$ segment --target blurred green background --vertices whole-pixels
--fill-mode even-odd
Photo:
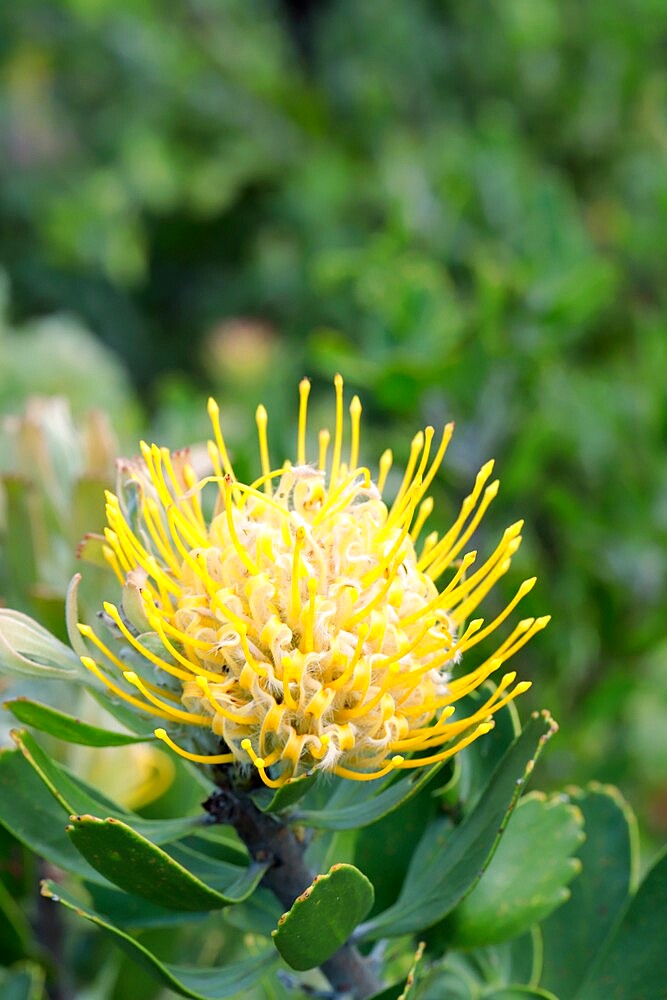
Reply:
[[[503,488],[479,535],[482,551],[518,516],[526,517],[525,545],[495,598],[498,608],[524,576],[540,576],[523,613],[553,613],[552,625],[514,661],[535,682],[521,709],[550,706],[562,727],[542,769],[542,786],[597,779],[618,783],[637,809],[650,839],[667,831],[667,546],[667,271],[667,2],[661,0],[421,0],[282,0],[25,0],[0,6],[0,256],[4,272],[0,342],[0,412],[18,414],[31,394],[65,394],[80,420],[92,405],[107,409],[125,452],[144,434],[176,448],[206,435],[205,395],[217,394],[240,474],[257,469],[253,411],[260,399],[270,408],[274,455],[292,453],[297,379],[309,373],[328,407],[336,370],[364,401],[364,457],[371,465],[388,445],[404,460],[416,428],[455,418],[458,431],[435,490],[437,525],[446,526],[484,460],[495,456]],[[71,546],[46,581],[55,593],[74,567]],[[5,475],[31,475],[5,441],[1,457]],[[11,599],[34,613],[30,594]]]

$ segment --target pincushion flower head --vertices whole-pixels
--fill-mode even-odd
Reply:
[[[478,565],[477,553],[466,548],[497,490],[490,461],[481,469],[452,526],[441,536],[423,531],[434,504],[427,492],[440,466],[454,429],[449,423],[437,438],[432,426],[415,435],[400,485],[390,503],[382,499],[393,457],[389,449],[380,457],[377,475],[359,464],[361,401],[355,396],[345,414],[342,378],[336,376],[334,433],[321,429],[315,454],[307,448],[306,420],[310,383],[301,381],[296,460],[272,469],[267,441],[267,412],[261,405],[256,412],[261,475],[249,485],[236,479],[221,428],[217,403],[208,402],[213,432],[208,448],[213,474],[198,479],[187,454],[142,444],[142,459],[121,463],[118,495],[107,493],[107,524],[103,552],[124,590],[120,604],[105,603],[105,617],[122,643],[116,651],[86,624],[78,627],[89,648],[81,662],[118,696],[162,721],[155,734],[182,756],[199,763],[253,767],[265,785],[276,787],[307,772],[324,771],[363,781],[444,760],[489,730],[494,712],[529,687],[501,668],[549,619],[520,620],[499,643],[493,655],[453,678],[453,668],[462,657],[466,665],[474,647],[502,625],[535,581],[524,581],[509,604],[490,622],[470,617],[499,578],[507,571],[520,542],[521,521],[508,528],[493,552]],[[459,702],[494,674],[499,683],[472,715],[459,714]]]

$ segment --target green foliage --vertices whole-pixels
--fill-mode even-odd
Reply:
[[[9,966],[18,961],[27,957],[31,948],[31,930],[26,917],[2,882],[0,882],[0,965]]]
[[[229,963],[220,969],[197,969],[174,965],[161,961],[138,941],[110,923],[63,888],[50,881],[46,881],[42,888],[43,895],[55,903],[60,903],[107,932],[134,961],[156,978],[181,995],[199,1000],[220,1000],[237,995],[257,982],[277,959],[274,952],[266,951],[236,963]]]
[[[395,904],[360,928],[359,937],[368,939],[404,934],[430,926],[452,911],[480,879],[495,850],[524,784],[545,744],[557,728],[547,713],[532,717],[521,734],[507,751],[480,797],[477,807],[453,831],[448,819],[439,819],[429,825],[414,850],[401,894]]]
[[[395,781],[391,777],[387,780],[379,779],[364,782],[360,789],[351,786],[349,781],[339,780],[325,803],[319,802],[313,809],[301,808],[295,813],[295,819],[315,828],[334,830],[359,829],[389,814],[417,794],[442,768],[441,764],[436,764],[427,769],[415,769],[412,774]]]
[[[7,970],[0,970],[0,987],[2,991],[3,1000],[42,1000],[43,996],[44,973],[41,968],[37,965],[27,963]]]
[[[164,908],[199,912],[217,909],[234,902],[241,902],[250,895],[261,879],[267,866],[254,865],[244,869],[221,861],[210,863],[205,857],[183,849],[181,855],[188,868],[119,820],[111,818],[104,820],[88,815],[72,817],[66,831],[77,850],[97,871],[119,887]],[[205,884],[190,869],[203,863],[209,885]],[[216,884],[223,887],[221,892],[214,888]]]
[[[663,852],[646,875],[634,897],[627,901],[621,914],[619,923],[602,947],[576,995],[597,1000],[607,997],[617,1000],[631,996],[643,1000],[657,1000],[664,992],[667,962],[660,937],[664,928],[664,914],[667,903],[667,852]]]
[[[317,876],[313,883],[297,898],[289,911],[281,916],[272,935],[276,947],[289,966],[297,970],[307,970],[322,964],[344,945],[357,925],[364,919],[373,904],[374,892],[372,885],[363,873],[350,864],[336,864],[326,874]]]
[[[482,880],[457,908],[455,917],[444,930],[444,936],[450,945],[465,948],[494,944],[516,937],[549,914],[569,897],[566,887],[582,867],[572,856],[578,844],[584,839],[582,817],[578,809],[562,799],[546,799],[537,793],[532,793],[519,801],[512,821]]]
[[[636,820],[615,788],[594,785],[584,790],[575,791],[571,797],[583,815],[587,837],[577,853],[582,867],[581,875],[572,883],[570,901],[551,915],[542,925],[543,953],[542,983],[565,1000],[575,996],[596,955],[610,934],[627,899],[635,892],[637,879]]]
[[[269,997],[258,984],[280,956],[293,971],[310,970],[327,962],[345,942],[394,939],[382,977],[396,984],[378,993],[386,1000],[404,995],[417,1000],[444,995],[503,1000],[524,997],[569,1000],[608,995],[618,1000],[658,1000],[666,971],[659,933],[665,885],[663,857],[635,891],[636,848],[632,815],[617,792],[598,785],[564,798],[522,793],[535,762],[556,727],[547,713],[534,714],[517,734],[516,712],[507,708],[500,712],[497,739],[489,744],[503,755],[492,769],[486,749],[455,767],[425,769],[419,781],[403,778],[361,790],[353,807],[346,795],[353,783],[306,780],[303,795],[291,793],[280,804],[280,820],[263,813],[271,830],[292,823],[297,831],[320,811],[326,822],[309,824],[321,844],[311,857],[342,856],[293,902],[284,916],[260,883],[272,860],[255,861],[223,826],[205,827],[202,816],[147,819],[121,807],[52,760],[28,730],[13,734],[18,749],[0,751],[0,823],[12,837],[75,881],[44,882],[43,893],[101,928],[148,974],[184,996],[213,1000],[254,988]],[[0,914],[5,962],[36,956],[27,920],[0,884]],[[257,957],[242,956],[236,934],[221,936],[216,965],[193,961],[193,943],[220,908],[228,915],[227,926],[251,937]],[[371,857],[373,839],[394,823],[400,831],[396,887],[387,894],[383,885],[392,850],[378,841],[376,863],[369,866],[382,904],[364,923],[376,892],[366,873],[344,859]],[[185,965],[165,962],[159,948],[135,935],[179,933]],[[77,732],[71,723],[38,705],[34,720],[40,729],[53,722],[60,736]],[[411,970],[400,959],[412,934],[426,940],[426,951]],[[398,788],[401,793],[387,810],[376,804]],[[352,807],[357,826],[340,821]],[[414,811],[422,823],[409,823]],[[572,896],[566,888],[575,875]],[[582,821],[588,838],[582,844]]]
[[[667,980],[660,918],[666,904],[664,856],[647,869],[641,884],[635,816],[619,792],[590,778],[617,783],[639,812],[648,851],[664,832],[666,531],[664,373],[667,366],[665,263],[667,184],[663,167],[667,9],[661,1],[547,0],[283,3],[266,0],[176,0],[168,12],[149,0],[24,0],[1,5],[0,220],[6,243],[0,294],[0,656],[9,713],[28,729],[0,753],[0,991],[6,1000],[44,1000],[44,978],[74,1000],[134,1000],[172,996],[289,1000],[322,985],[315,972],[302,979],[289,971],[273,941],[304,940],[309,962],[348,933],[375,940],[384,1000],[659,1000]],[[170,446],[195,444],[208,434],[201,397],[218,394],[239,475],[254,480],[258,466],[249,406],[268,404],[272,455],[293,455],[293,375],[327,381],[339,370],[364,401],[363,460],[370,465],[391,445],[399,471],[411,431],[427,423],[458,422],[443,474],[433,483],[435,528],[446,525],[482,461],[496,457],[503,487],[475,543],[488,552],[506,524],[523,514],[528,526],[516,573],[541,573],[524,614],[553,613],[553,624],[515,666],[535,683],[527,709],[549,705],[564,733],[539,765],[549,797],[522,794],[546,721],[520,722],[512,706],[497,714],[495,729],[448,764],[364,783],[305,777],[277,790],[251,790],[264,819],[293,828],[315,870],[358,871],[376,890],[370,915],[339,906],[335,934],[308,912],[342,875],[324,875],[271,939],[283,909],[231,827],[198,809],[213,783],[184,764],[167,795],[136,810],[108,795],[107,783],[82,765],[83,750],[127,780],[137,765],[119,754],[154,749],[149,722],[91,685],[101,711],[84,695],[78,656],[64,645],[63,604],[83,532],[82,557],[101,563],[104,487],[112,487],[115,438],[94,409],[104,408],[128,452],[138,429]],[[92,616],[107,595],[93,565],[79,597]],[[482,611],[490,619],[514,594],[518,579],[512,569]],[[49,922],[64,929],[65,956],[49,955]],[[57,868],[44,893],[62,904],[37,903],[35,884]],[[123,360],[142,395],[141,417]],[[427,948],[411,969],[417,940]]]
[[[97,747],[131,745],[135,743],[144,742],[155,738],[152,733],[142,736],[136,736],[102,729],[88,724],[79,719],[40,703],[32,701],[24,697],[5,701],[4,706],[18,720],[34,728],[71,743]]]

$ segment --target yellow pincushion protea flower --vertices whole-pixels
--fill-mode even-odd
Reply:
[[[343,381],[336,376],[335,432],[320,431],[317,462],[306,451],[306,416],[310,382],[301,381],[296,463],[272,471],[267,444],[267,415],[263,405],[256,410],[262,476],[249,486],[236,480],[224,441],[216,402],[208,402],[214,437],[208,448],[214,474],[198,480],[186,454],[142,444],[143,460],[123,464],[125,500],[108,493],[105,556],[124,588],[124,605],[104,604],[132,656],[151,670],[132,670],[85,624],[79,630],[104,656],[104,662],[83,655],[82,663],[119,696],[165,721],[155,734],[182,756],[199,763],[253,765],[264,783],[275,788],[302,774],[320,770],[357,780],[375,779],[391,771],[426,766],[448,758],[491,728],[493,713],[530,686],[506,672],[494,692],[473,715],[457,718],[456,704],[493,674],[549,620],[544,618],[521,620],[488,659],[454,680],[451,669],[461,656],[498,628],[536,581],[526,580],[502,612],[489,623],[469,617],[508,566],[520,543],[521,521],[507,529],[495,551],[473,572],[476,552],[464,551],[499,486],[491,481],[492,461],[483,467],[451,528],[441,537],[432,531],[419,548],[417,542],[434,503],[426,494],[440,466],[454,428],[448,423],[435,449],[432,426],[415,435],[401,484],[390,507],[381,498],[393,458],[389,450],[381,456],[377,481],[358,462],[361,404],[355,395],[350,405],[350,446],[343,451]],[[201,494],[210,483],[217,489],[213,516],[204,517]]]

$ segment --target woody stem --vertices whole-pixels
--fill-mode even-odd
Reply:
[[[304,846],[289,826],[267,813],[262,813],[248,796],[230,786],[223,775],[218,774],[219,788],[203,806],[215,820],[232,825],[247,848],[253,860],[263,864],[269,861],[270,865],[261,883],[272,891],[286,910],[291,908],[295,900],[313,881],[315,874],[306,863],[304,857]],[[367,961],[352,943],[348,942],[319,967],[336,993],[349,995],[356,1000],[364,1000],[382,988]]]

